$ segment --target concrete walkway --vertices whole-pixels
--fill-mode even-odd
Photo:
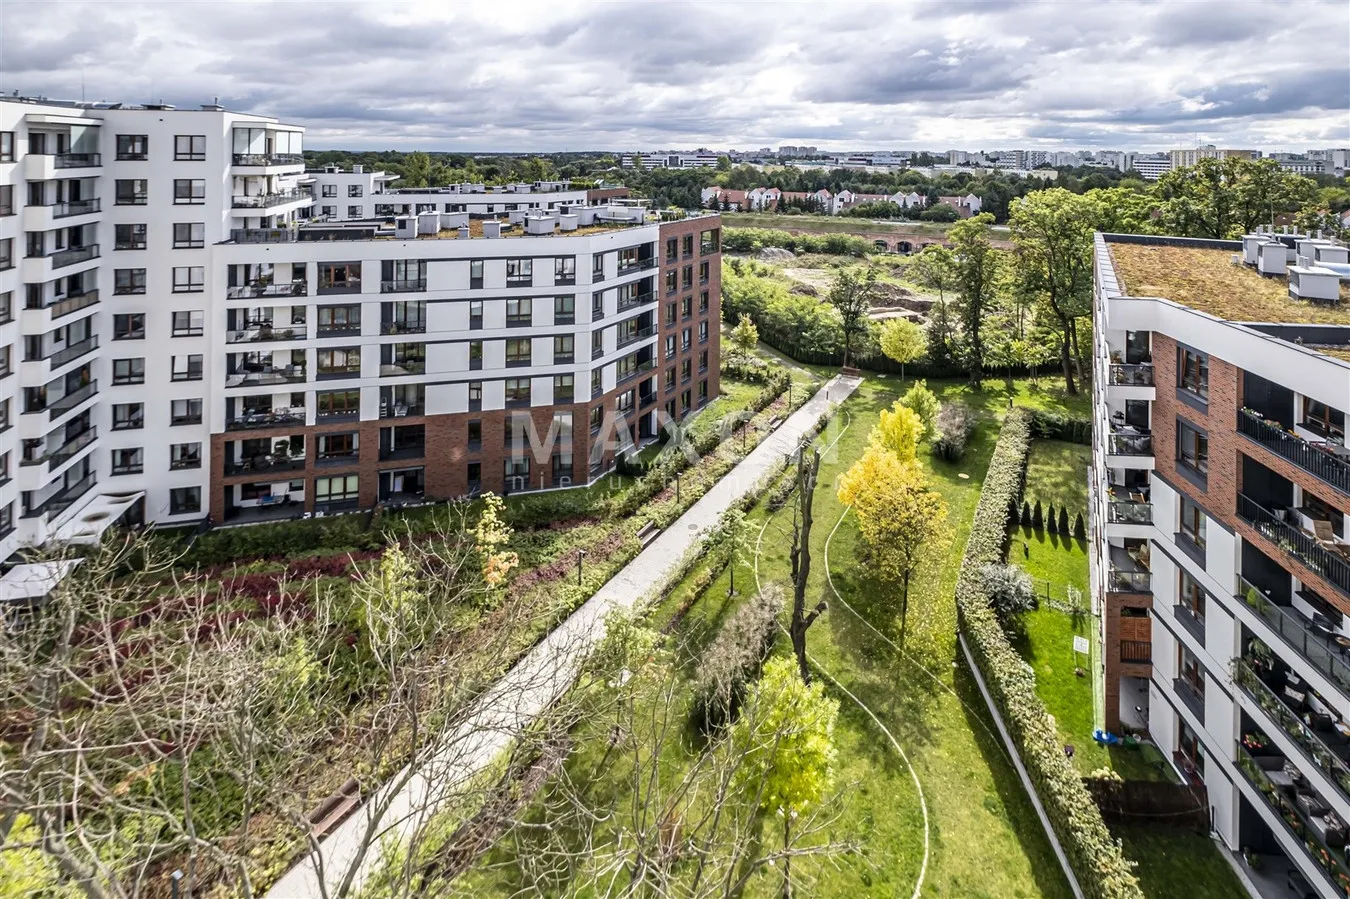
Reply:
[[[406,843],[458,786],[484,769],[505,751],[517,734],[569,687],[586,652],[603,636],[605,615],[616,607],[630,608],[664,589],[689,550],[732,504],[744,496],[796,448],[822,415],[853,392],[862,380],[837,376],[827,384],[574,613],[548,635],[479,700],[469,718],[458,728],[445,749],[414,772],[406,769],[326,837],[320,847],[321,861],[312,855],[301,860],[267,894],[268,899],[315,899],[334,894],[364,847],[378,842],[360,863],[352,886],[358,887],[380,865],[386,846],[393,842]],[[320,867],[328,891],[320,888]]]

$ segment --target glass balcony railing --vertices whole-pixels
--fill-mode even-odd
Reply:
[[[54,155],[54,167],[59,169],[76,168],[97,167],[101,166],[101,154],[95,153],[63,153]]]
[[[1257,662],[1244,658],[1234,660],[1234,680],[1258,705],[1270,721],[1282,731],[1299,747],[1305,758],[1325,774],[1346,799],[1350,801],[1350,766],[1327,745],[1294,709],[1290,708],[1277,692],[1262,680],[1256,668]]]
[[[1293,607],[1278,605],[1262,590],[1243,577],[1239,577],[1239,598],[1257,613],[1281,640],[1283,644],[1291,648],[1304,660],[1326,676],[1346,695],[1350,697],[1350,661],[1347,657],[1348,650],[1336,642],[1335,636],[1329,629],[1319,628],[1309,619],[1298,613]]]
[[[314,199],[309,190],[299,189],[279,192],[255,195],[233,196],[232,201],[233,208],[260,209],[283,205],[288,203]]]
[[[289,281],[275,282],[253,282],[244,285],[228,287],[227,292],[227,299],[244,299],[275,296],[307,296],[307,281],[303,279]]]
[[[1237,417],[1237,430],[1245,436],[1345,494],[1350,495],[1350,458],[1338,455],[1332,447],[1315,445],[1287,430],[1279,423],[1262,417],[1251,409],[1239,409]]]
[[[1111,364],[1109,370],[1109,384],[1119,386],[1154,386],[1153,366],[1149,364]]]
[[[304,165],[304,158],[302,154],[273,153],[235,153],[233,157],[233,166],[268,166],[291,165]]]
[[[55,369],[78,359],[98,347],[98,336],[91,336],[81,341],[71,344],[60,350],[53,352],[48,358],[51,368]]]
[[[101,204],[99,198],[59,203],[53,204],[50,208],[52,218],[59,218],[96,213],[101,210]]]
[[[48,460],[49,471],[53,471],[70,460],[93,443],[97,436],[95,427],[91,426],[68,440],[49,455]]]
[[[1108,592],[1133,593],[1151,593],[1151,571],[1127,571],[1111,568],[1108,574],[1107,588]]]
[[[1136,456],[1153,456],[1153,439],[1151,434],[1137,433],[1123,433],[1113,431],[1108,437],[1108,454],[1113,455]]]
[[[1292,525],[1244,494],[1239,494],[1237,498],[1237,515],[1254,528],[1282,551],[1350,597],[1350,562],[1337,551],[1326,548],[1312,535]]]
[[[1152,523],[1152,504],[1147,502],[1123,501],[1110,501],[1107,507],[1109,523],[1147,525]]]
[[[72,248],[55,252],[50,255],[51,265],[53,269],[64,267],[100,257],[100,249],[98,244],[91,244],[86,246]]]
[[[268,428],[294,424],[303,425],[305,421],[305,415],[303,411],[269,411],[265,412],[244,412],[226,420],[226,430],[238,430]]]
[[[98,390],[98,382],[94,380],[74,391],[68,393],[48,405],[49,419],[54,419],[77,406],[81,403],[97,394]]]

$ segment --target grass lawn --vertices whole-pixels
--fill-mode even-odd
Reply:
[[[1229,899],[1247,895],[1229,863],[1219,854],[1223,851],[1209,837],[1191,830],[1150,824],[1145,826],[1112,826],[1112,833],[1123,842],[1125,854],[1138,862],[1135,872],[1146,899]]]

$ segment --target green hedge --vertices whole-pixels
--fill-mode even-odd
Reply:
[[[1084,892],[1090,899],[1144,899],[1132,866],[1105,825],[1101,813],[1060,744],[1054,724],[1036,691],[1033,671],[1010,644],[991,607],[978,574],[983,565],[1005,562],[1010,518],[1020,506],[1034,416],[1020,407],[1007,415],[984,481],[956,589],[959,624],[978,666],[1016,742],[1026,768]]]
[[[862,257],[874,252],[876,248],[870,240],[862,237],[837,233],[829,234],[796,233],[777,229],[728,227],[723,229],[722,249],[727,252],[754,252],[767,247],[781,248],[796,253],[811,253]]]
[[[1036,438],[1061,440],[1091,446],[1092,427],[1090,418],[1070,415],[1056,412],[1035,411],[1032,418],[1032,436]]]

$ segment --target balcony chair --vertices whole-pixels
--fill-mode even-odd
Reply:
[[[1312,520],[1314,536],[1319,546],[1331,553],[1350,559],[1350,548],[1337,540],[1331,522],[1324,520]]]

